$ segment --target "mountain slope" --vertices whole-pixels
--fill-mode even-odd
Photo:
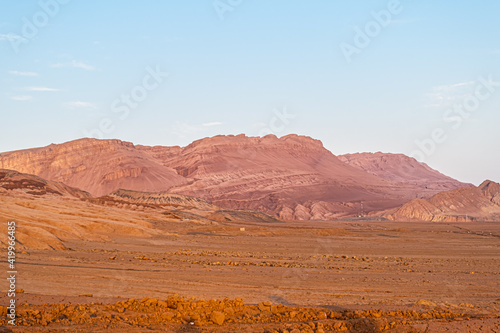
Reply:
[[[46,180],[38,176],[20,173],[16,171],[0,169],[0,224],[6,226],[7,222],[14,221],[16,226],[16,249],[65,249],[65,241],[77,240],[94,241],[107,241],[112,237],[122,237],[139,236],[147,238],[160,233],[153,229],[151,223],[145,222],[145,218],[136,213],[88,204],[92,197],[89,193],[73,188],[61,183]],[[5,248],[8,243],[7,233],[1,233],[0,238],[0,246]]]
[[[481,220],[479,221],[500,220],[500,184],[487,180],[477,187],[474,186],[447,191],[439,193],[426,200],[424,199],[416,199],[409,202],[391,212],[387,213],[385,217],[392,220],[405,221],[451,222]]]
[[[473,184],[464,184],[429,167],[427,164],[419,162],[415,159],[402,154],[395,154],[378,152],[376,153],[360,153],[340,155],[338,158],[345,163],[351,166],[390,181],[412,184],[423,189],[438,191],[442,191],[469,186]]]
[[[172,221],[180,229],[191,228],[196,225],[218,224],[222,222],[236,223],[243,222],[277,222],[274,218],[259,212],[225,210],[197,198],[176,194],[139,192],[135,191],[119,190],[107,196],[94,198],[90,194],[57,182],[49,181],[37,176],[20,173],[16,171],[0,169],[0,224],[6,228],[7,222],[14,221],[16,226],[15,232],[17,244],[16,249],[65,249],[67,242],[78,240],[89,242],[106,242],[129,237],[140,238],[145,240],[171,234]],[[0,248],[8,247],[8,233],[0,233]]]

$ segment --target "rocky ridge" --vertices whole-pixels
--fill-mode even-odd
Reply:
[[[386,213],[385,217],[391,220],[404,221],[452,222],[479,221],[500,221],[500,184],[487,180],[477,187],[473,186],[442,192],[435,195],[428,199],[415,199],[405,204],[401,207],[391,212]]]

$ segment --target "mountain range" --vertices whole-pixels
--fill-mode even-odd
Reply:
[[[284,220],[320,220],[371,215],[396,209],[414,199],[426,200],[441,192],[472,186],[451,178],[410,157],[401,154],[375,153],[361,153],[336,156],[324,147],[321,141],[298,135],[254,137],[228,135],[211,137],[198,140],[185,147],[173,146],[144,146],[118,140],[81,139],[61,144],[52,144],[45,147],[0,153],[0,168],[38,176],[45,180],[61,183],[87,192],[93,197],[111,196],[119,190],[155,193],[160,192],[195,197],[225,209],[242,209],[262,212]]]

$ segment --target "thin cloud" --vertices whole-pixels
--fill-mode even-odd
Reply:
[[[180,138],[186,138],[191,135],[199,132],[201,129],[199,126],[193,125],[188,124],[188,123],[176,121],[172,126],[172,133]]]
[[[5,40],[10,42],[14,42],[18,40],[24,40],[25,38],[19,35],[13,34],[14,33],[9,33],[7,34],[0,34],[0,41],[4,41]]]
[[[224,124],[221,122],[208,122],[210,123],[205,123],[201,125],[205,127],[218,126]]]
[[[432,88],[432,92],[428,93],[427,96],[429,103],[425,106],[435,108],[445,108],[450,107],[458,102],[463,100],[472,94],[473,88],[477,83],[476,81],[466,81],[452,84],[436,86]]]
[[[53,92],[60,91],[60,89],[51,88],[47,87],[28,87],[23,90],[29,91],[42,92]]]
[[[451,91],[455,90],[460,87],[464,87],[468,86],[473,85],[477,82],[475,81],[464,81],[466,82],[455,83],[457,84],[442,85],[434,87],[433,86],[433,90],[438,91]]]
[[[195,135],[200,135],[200,133],[206,133],[210,131],[209,127],[224,125],[222,122],[209,122],[201,124],[191,124],[184,122],[176,121],[172,126],[172,133],[182,139]]]
[[[32,99],[32,96],[24,95],[21,95],[17,96],[12,96],[11,99],[17,101],[27,101]]]
[[[396,25],[400,25],[414,23],[419,21],[419,19],[392,19],[394,20],[390,20],[390,24]]]
[[[34,72],[29,72],[13,71],[9,71],[9,74],[23,76],[30,76],[28,77],[38,76],[38,73]]]
[[[66,103],[65,104],[66,106],[70,108],[80,108],[95,109],[99,109],[93,104],[88,102],[78,101],[74,101]]]
[[[95,68],[94,66],[78,61],[74,60],[68,63],[58,63],[51,65],[51,67],[56,68],[65,68],[63,67],[76,68],[83,69],[89,71],[95,70]]]

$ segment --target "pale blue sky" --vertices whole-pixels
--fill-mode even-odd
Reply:
[[[478,183],[487,178],[500,182],[500,38],[499,1],[341,1],[239,0],[153,1],[92,1],[72,0],[12,1],[0,0],[0,107],[1,113],[0,152],[64,142],[89,135],[120,139],[146,145],[184,145],[206,136],[244,133],[252,136],[272,132],[279,136],[291,133],[303,134],[319,139],[335,154],[368,151],[403,153],[417,157],[444,173],[463,181]],[[149,72],[162,72],[154,79]],[[358,30],[369,35],[360,37]],[[489,77],[494,82],[485,85]],[[346,50],[354,52],[346,57]]]

